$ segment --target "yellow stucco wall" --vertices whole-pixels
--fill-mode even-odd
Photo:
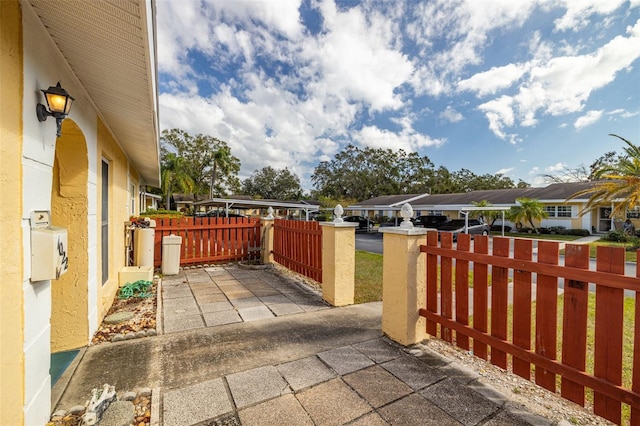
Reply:
[[[382,230],[383,234],[383,297],[382,330],[389,338],[405,346],[419,342],[427,338],[425,318],[419,316],[419,309],[426,307],[426,255],[420,252],[420,245],[426,243],[426,230],[420,229],[409,231],[387,228]]]
[[[322,291],[323,299],[333,306],[342,306],[354,304],[355,276],[355,224],[346,224],[322,223]]]
[[[102,160],[106,159],[109,164],[109,264],[109,281],[104,286],[98,279],[98,321],[102,320],[111,306],[118,288],[118,271],[125,266],[124,223],[129,219],[128,210],[129,197],[128,184],[129,171],[127,158],[102,121],[97,119],[97,148],[98,157],[96,162],[97,166],[97,207],[98,265],[98,271],[101,270],[102,249],[101,238],[101,219],[102,179],[101,168]]]
[[[22,277],[23,268],[21,218],[22,206],[22,175],[21,158],[23,142],[23,72],[22,18],[20,6],[17,0],[9,1],[1,0],[0,5],[0,94],[0,141],[0,219],[3,241],[0,245],[0,276],[2,280],[0,287],[0,425],[21,425],[24,420],[23,410],[24,402],[24,363],[23,348],[24,338]]]
[[[69,271],[51,284],[52,299],[51,324],[51,351],[56,352],[81,347],[87,344],[89,335],[88,312],[88,264],[88,198],[87,194],[88,176],[88,157],[85,138],[78,126],[70,119],[66,119],[63,123],[61,136],[57,138],[53,171],[51,211],[53,224],[67,228],[68,240]]]

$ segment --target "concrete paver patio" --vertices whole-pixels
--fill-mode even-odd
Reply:
[[[161,304],[163,332],[157,336],[88,347],[57,407],[70,407],[87,398],[93,388],[109,383],[121,391],[150,386],[161,401],[156,417],[162,425],[317,425],[342,424],[365,425],[449,425],[551,425],[551,421],[523,411],[480,379],[478,375],[427,349],[409,351],[384,337],[381,332],[381,302],[337,308],[328,307],[317,292],[273,271],[247,271],[234,267],[216,268],[182,270],[178,276],[163,278]]]

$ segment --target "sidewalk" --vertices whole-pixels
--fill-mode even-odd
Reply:
[[[408,425],[503,425],[554,424],[548,420],[523,411],[481,379],[479,375],[419,345],[412,348],[401,347],[383,337],[381,331],[381,302],[331,309],[323,303],[318,293],[272,271],[246,271],[234,267],[186,270],[162,283],[162,305],[164,333],[156,336],[88,347],[57,407],[65,408],[86,400],[92,389],[109,382],[119,392],[144,387],[153,388],[154,398],[159,401],[151,418],[164,425],[313,425],[336,424],[375,425],[397,424]]]

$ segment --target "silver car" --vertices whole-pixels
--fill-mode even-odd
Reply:
[[[468,219],[468,225],[465,231],[465,219],[453,219],[440,226],[438,229],[439,233],[448,232],[453,233],[453,241],[457,241],[457,235],[461,233],[469,233],[472,237],[475,235],[489,235],[491,226],[476,219]]]

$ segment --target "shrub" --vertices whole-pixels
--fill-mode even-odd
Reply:
[[[151,209],[140,213],[139,217],[147,217],[168,216],[183,216],[183,214],[179,212],[175,211],[165,210],[155,210]]]
[[[501,232],[502,230],[502,225],[492,225],[490,228],[491,231],[497,232]],[[511,232],[512,228],[511,226],[504,225],[504,231],[507,232]]]
[[[627,242],[630,237],[621,230],[615,230],[617,231],[612,231],[608,232],[605,236],[600,239],[604,241],[617,242]]]
[[[531,233],[535,232],[533,228],[523,226],[517,231],[520,233]]]
[[[539,227],[538,230],[539,233],[542,234],[550,234],[551,232],[549,228],[543,227]]]
[[[640,249],[640,237],[636,236],[632,236],[627,238],[630,245],[626,247],[626,251],[635,251],[639,249]]]
[[[563,226],[553,226],[548,228],[551,234],[563,234],[566,232],[566,228]]]

